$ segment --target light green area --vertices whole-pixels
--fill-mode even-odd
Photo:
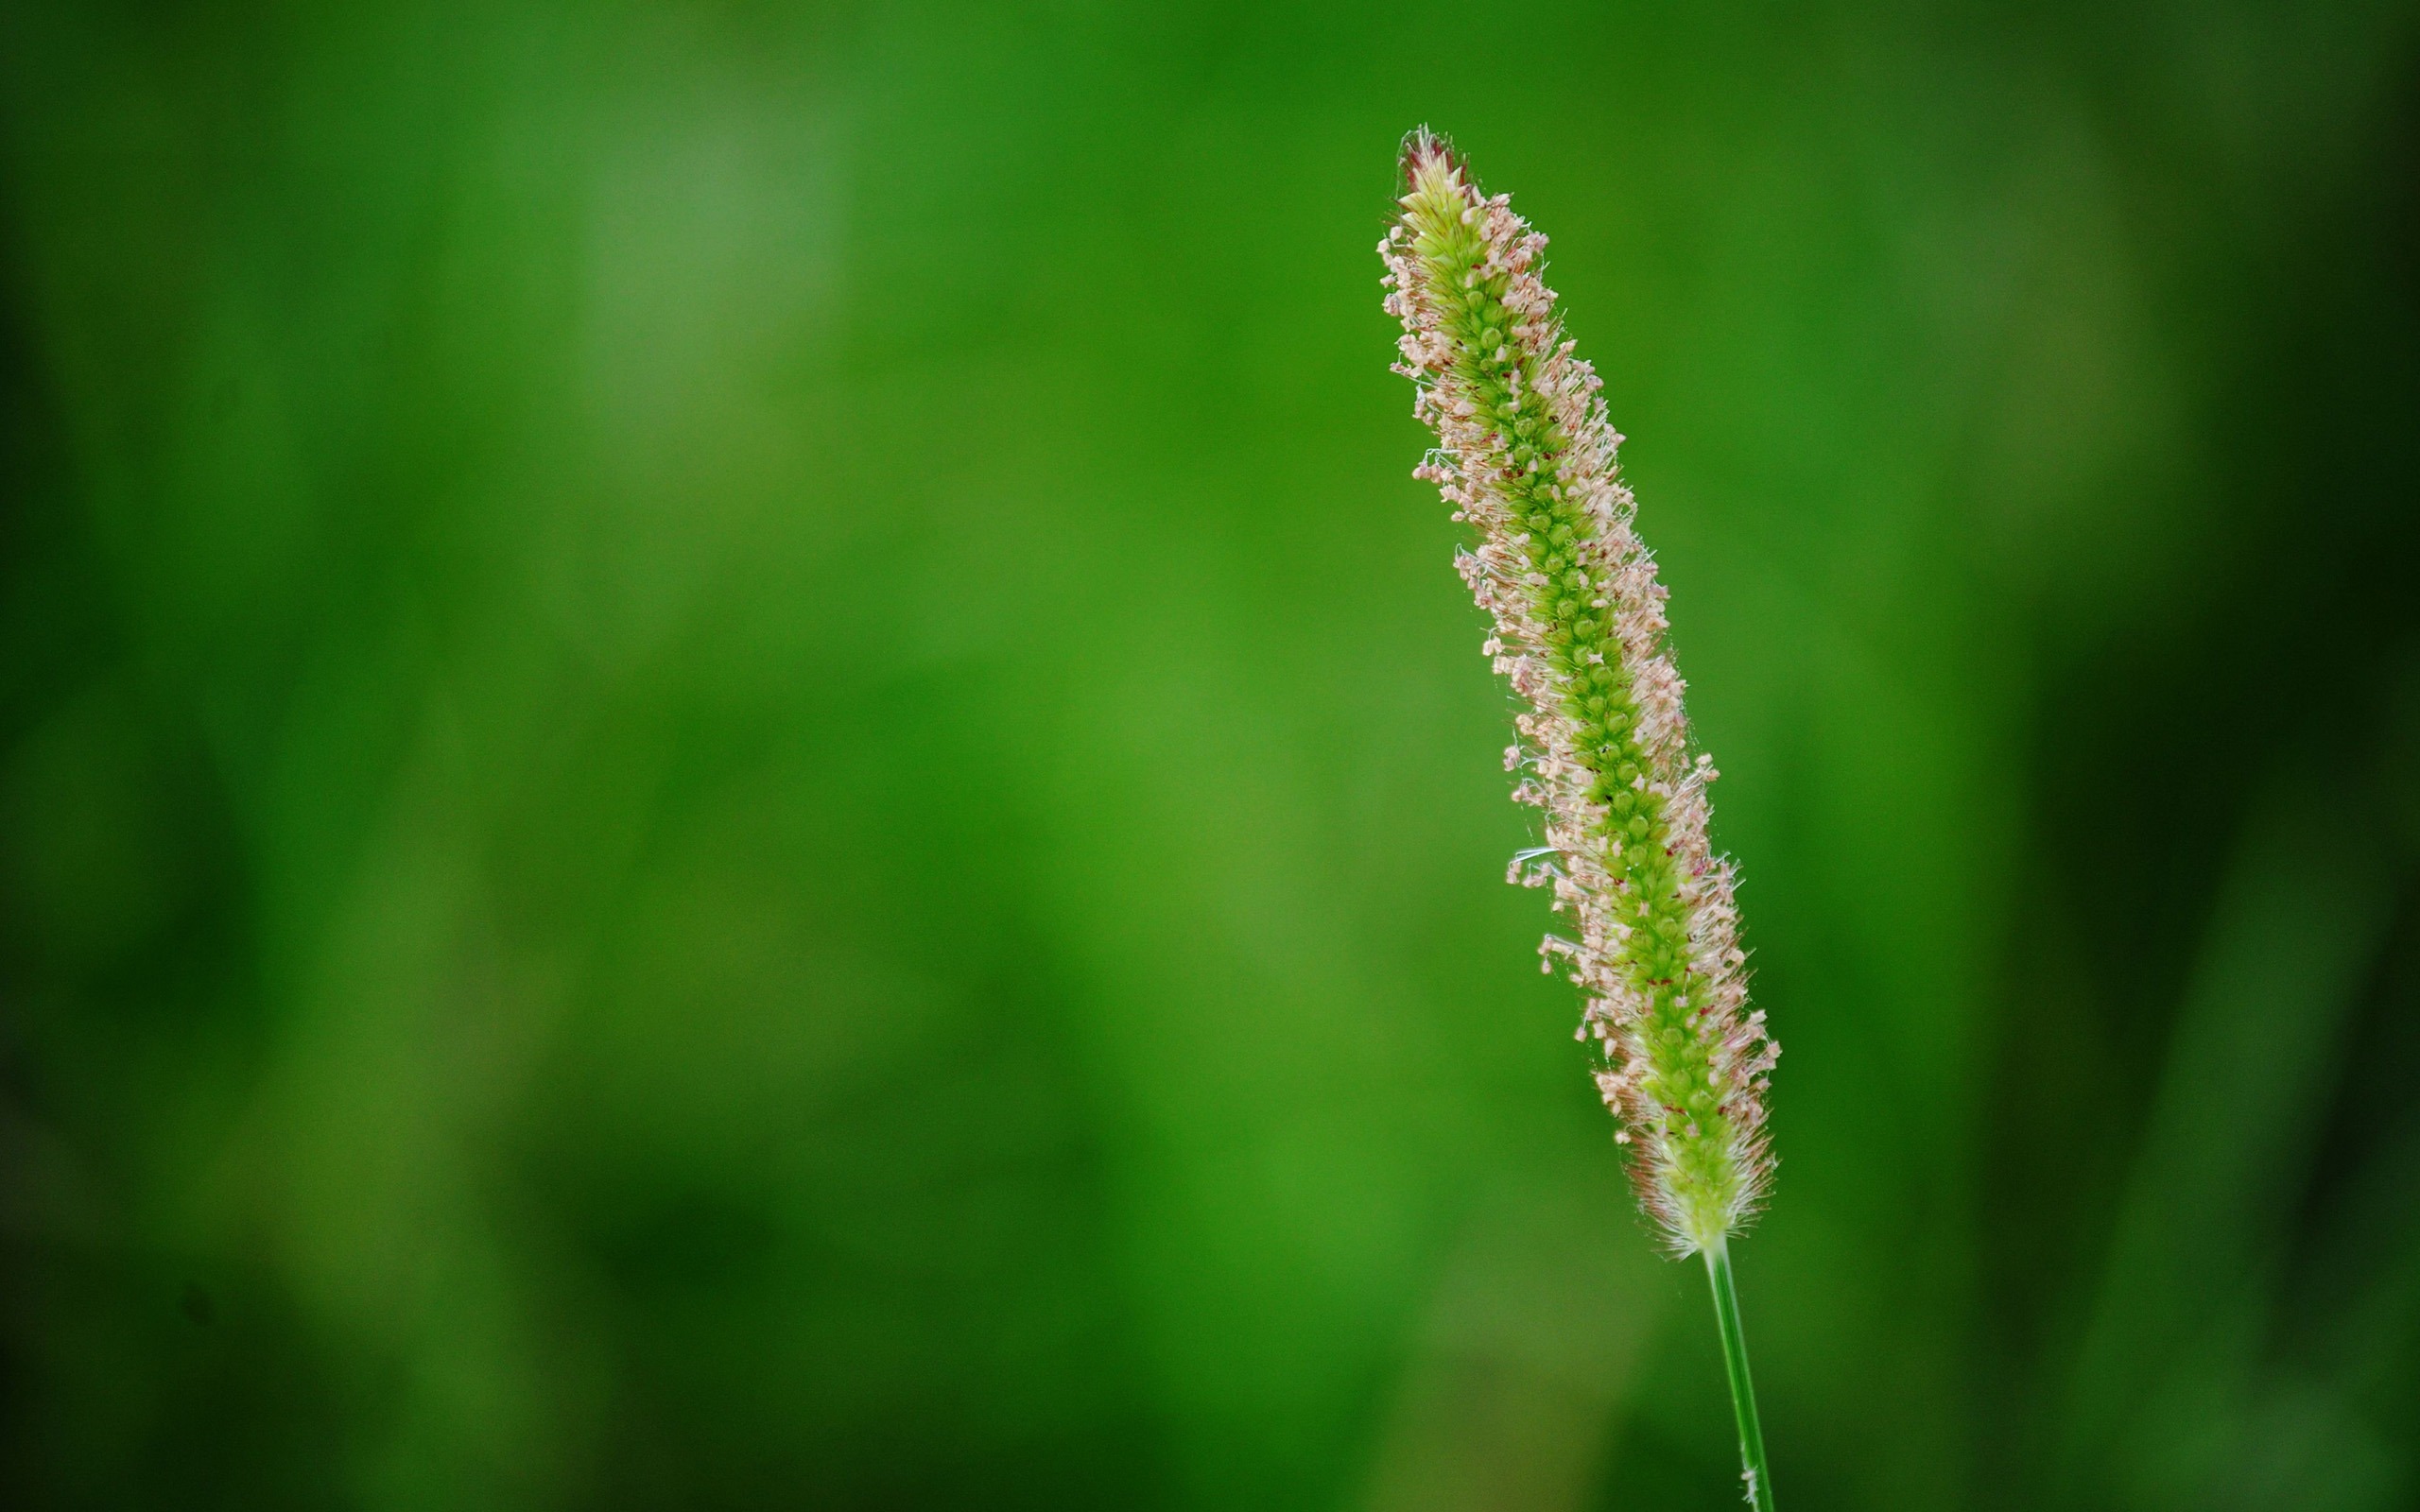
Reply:
[[[1716,843],[1740,860],[1757,995],[1789,1050],[1775,1086],[1776,1198],[1738,1262],[1773,1466],[1792,1508],[2400,1506],[2413,1488],[2420,1248],[2407,1069],[2420,709],[2410,561],[2411,25],[2387,7],[1985,8],[549,5],[130,6],[27,0],[0,9],[0,672],[1,1501],[12,1507],[1718,1508],[1739,1495],[1722,1367],[1695,1270],[1656,1258],[1588,1079],[1568,985],[1533,971],[1541,902],[1498,880],[1527,834],[1497,762],[1507,717],[1390,352],[1374,258],[1404,129],[1449,130],[1554,238],[1552,280],[1598,365],[1667,582],[1695,730],[1724,768]],[[2238,1082],[2271,997],[2314,1026],[2275,1086]],[[2273,791],[2314,789],[2344,863],[2279,902],[2308,828]]]

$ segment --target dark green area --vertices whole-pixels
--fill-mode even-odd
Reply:
[[[1534,971],[1542,901],[1497,881],[1525,833],[1496,757],[1509,736],[1392,351],[1375,255],[1400,133],[1431,122],[1554,239],[1551,283],[1607,390],[1670,606],[1780,1062],[1775,1202],[1735,1258],[1785,1508],[2400,1508],[2420,1492],[2420,30],[2408,5],[1415,7],[18,4],[0,9],[0,1503],[13,1508],[1717,1508],[1737,1504],[1732,1422],[1699,1272],[1657,1258],[1585,1074],[1571,988]]]

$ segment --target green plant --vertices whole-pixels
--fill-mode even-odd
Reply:
[[[1576,937],[1549,935],[1541,949],[1548,971],[1560,958],[1586,995],[1582,1034],[1602,1052],[1598,1086],[1616,1118],[1641,1199],[1679,1255],[1700,1254],[1708,1269],[1737,1413],[1750,1504],[1773,1506],[1727,1250],[1771,1186],[1763,1096],[1778,1049],[1748,1005],[1730,866],[1708,844],[1710,758],[1690,752],[1679,678],[1665,649],[1664,589],[1634,527],[1635,502],[1615,472],[1619,436],[1608,422],[1594,369],[1575,356],[1537,271],[1544,242],[1501,197],[1483,198],[1452,146],[1424,129],[1406,141],[1402,214],[1381,243],[1389,311],[1404,322],[1399,369],[1417,385],[1416,411],[1442,442],[1419,469],[1479,537],[1457,565],[1495,625],[1484,649],[1526,702],[1506,765],[1522,773],[1514,797],[1544,811],[1545,845],[1514,858],[1513,880],[1551,889]]]

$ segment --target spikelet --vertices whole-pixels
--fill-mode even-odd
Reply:
[[[1521,775],[1514,798],[1544,810],[1544,846],[1514,858],[1512,880],[1549,888],[1577,937],[1547,936],[1541,953],[1547,971],[1562,963],[1586,995],[1581,1036],[1601,1049],[1600,1093],[1617,1118],[1643,1203],[1681,1254],[1718,1250],[1755,1211],[1772,1180],[1763,1099],[1778,1049],[1748,1005],[1730,864],[1708,848],[1710,759],[1690,754],[1679,677],[1664,648],[1666,591],[1634,528],[1634,500],[1615,473],[1618,436],[1607,421],[1596,371],[1575,356],[1538,274],[1545,239],[1510,210],[1507,197],[1483,198],[1451,146],[1423,129],[1405,143],[1402,214],[1381,243],[1387,310],[1404,323],[1397,369],[1418,386],[1414,408],[1442,442],[1419,469],[1478,536],[1457,566],[1495,626],[1483,648],[1526,703],[1505,762]]]

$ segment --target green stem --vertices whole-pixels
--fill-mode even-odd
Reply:
[[[1774,1512],[1774,1503],[1726,1244],[1720,1240],[1703,1251],[1708,1271],[1738,1430],[1748,1503],[1758,1512]]]

